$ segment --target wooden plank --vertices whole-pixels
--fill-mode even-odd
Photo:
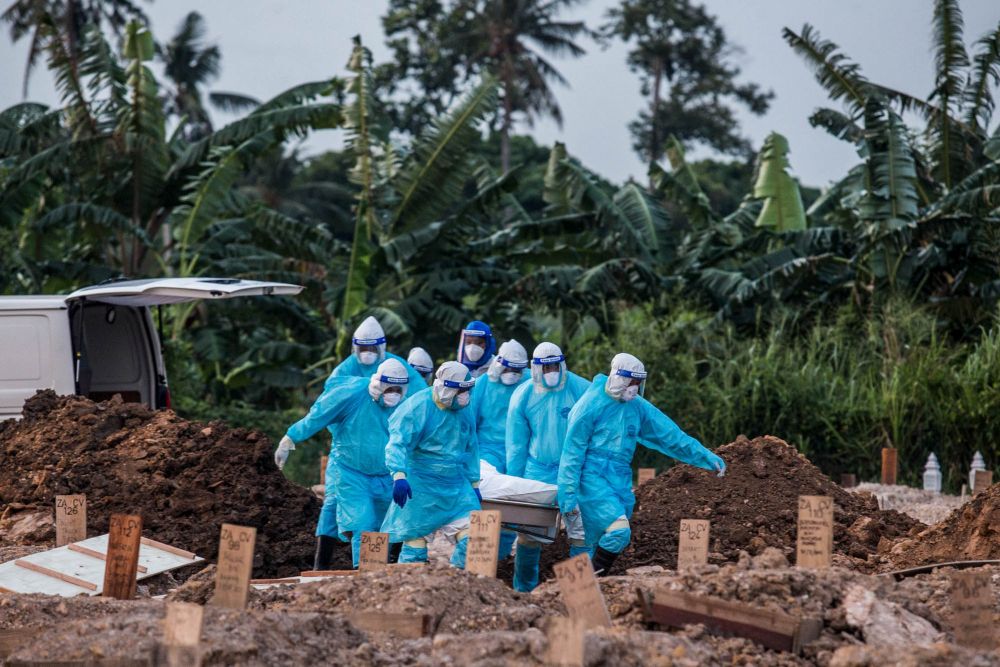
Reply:
[[[135,597],[142,526],[142,517],[137,515],[112,514],[110,522],[102,596],[126,600]]]
[[[193,553],[146,537],[141,537],[141,544],[148,546],[179,556],[193,560],[197,558],[196,554]]]
[[[9,630],[0,630],[0,660],[5,659],[21,647],[31,641],[43,632],[49,630],[49,627],[32,627],[30,628],[20,628]]]
[[[90,582],[52,569],[23,559],[15,560],[15,565],[32,571],[41,574],[75,585],[90,591],[97,591],[97,585]]]
[[[703,624],[709,631],[719,634],[745,637],[771,649],[798,653],[804,645],[818,637],[823,623],[818,619],[804,619],[778,611],[765,609],[742,603],[662,589],[654,592],[649,608],[650,620],[664,626],[679,628],[689,624]]]
[[[495,577],[497,568],[500,536],[501,512],[494,510],[481,510],[470,512],[470,523],[466,555],[465,570],[473,574],[489,577]]]
[[[898,450],[894,448],[882,448],[882,459],[881,482],[884,485],[895,485],[897,481]]]
[[[647,481],[654,479],[656,476],[656,472],[655,468],[637,468],[637,478],[636,487],[640,486]]]
[[[990,571],[978,571],[976,572],[955,572],[950,575],[950,587],[951,627],[957,644],[979,651],[992,651],[997,647],[996,630],[993,620],[993,595]]]
[[[976,470],[973,479],[973,495],[977,495],[991,486],[993,482],[992,481],[993,472],[991,471]]]
[[[845,488],[852,488],[857,486],[857,479],[855,474],[851,473],[845,473],[841,474],[840,481],[840,485]]]
[[[245,609],[249,590],[249,584],[253,563],[256,532],[256,528],[224,523],[221,527],[214,596],[212,600],[212,605],[236,609]]]
[[[548,640],[548,647],[546,659],[546,664],[562,667],[583,667],[585,663],[585,639],[586,623],[581,618],[552,617],[547,620],[546,633]]]
[[[295,584],[300,583],[300,578],[276,578],[274,579],[251,579],[249,584],[254,585],[279,584]]]
[[[165,667],[197,667],[201,666],[200,644],[203,622],[204,608],[196,604],[175,602],[167,604],[164,618],[162,622],[163,636],[162,646],[158,647],[157,665]]]
[[[563,602],[571,618],[581,619],[587,627],[610,627],[611,621],[604,599],[597,581],[589,555],[584,553],[554,565],[553,569],[556,575]]]
[[[796,563],[797,567],[826,568],[831,566],[834,505],[831,496],[799,496],[799,508],[797,532],[797,550]]]
[[[358,570],[321,570],[319,571],[304,571],[300,573],[299,577],[317,577],[340,576],[352,576],[358,574]]]
[[[414,639],[432,634],[432,617],[428,614],[394,613],[384,612],[366,611],[350,613],[345,616],[349,622],[357,628],[367,632],[384,632],[401,638]]]
[[[66,545],[68,550],[83,554],[106,562],[106,555],[90,548],[81,546],[79,544],[71,543]],[[137,565],[137,571],[140,573],[145,573],[149,570],[145,566]]]
[[[87,519],[86,496],[81,494],[75,495],[56,495],[55,500],[56,538],[56,548],[87,539]]]
[[[389,534],[380,532],[362,532],[358,567],[359,571],[367,571],[384,569],[388,566],[389,550]]]
[[[680,522],[677,566],[678,570],[707,564],[710,533],[710,524],[709,520],[683,519]]]

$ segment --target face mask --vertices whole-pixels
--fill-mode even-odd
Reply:
[[[559,382],[561,373],[558,371],[552,371],[554,372],[543,373],[543,381],[546,387],[552,388],[557,386]]]
[[[521,378],[521,373],[502,373],[500,377],[501,382],[505,385],[510,386],[516,384]]]
[[[359,360],[362,365],[371,365],[377,362],[378,356],[375,352],[360,352],[358,355]]]
[[[624,389],[622,394],[622,398],[623,402],[628,402],[634,399],[638,395],[639,391],[639,385],[631,385]]]
[[[394,407],[400,403],[402,396],[398,393],[393,392],[391,393],[384,393],[382,397],[383,403],[386,407]]]
[[[486,350],[482,347],[477,345],[467,345],[464,349],[465,355],[470,361],[475,362],[479,361],[483,356]]]
[[[470,392],[466,391],[458,394],[454,400],[455,404],[460,407],[465,407],[469,404],[471,396]]]

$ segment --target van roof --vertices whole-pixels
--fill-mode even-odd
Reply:
[[[42,310],[67,309],[66,299],[66,295],[21,295],[19,296],[0,296],[0,310]]]

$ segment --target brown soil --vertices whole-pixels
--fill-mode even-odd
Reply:
[[[776,437],[766,436],[751,440],[741,435],[737,440],[716,450],[728,464],[725,477],[688,466],[677,466],[638,488],[636,509],[631,520],[632,542],[612,568],[612,573],[622,573],[628,568],[650,565],[676,566],[679,521],[686,518],[711,520],[710,562],[735,561],[742,549],[756,555],[768,547],[777,547],[790,558],[794,557],[796,540],[797,498],[801,495],[833,496],[835,504],[834,552],[863,562],[878,551],[880,540],[890,540],[925,527],[914,519],[893,510],[879,511],[874,497],[849,493],[824,475],[793,447]]]
[[[893,547],[888,557],[893,566],[900,569],[928,564],[962,560],[989,560],[1000,559],[1000,485],[993,485],[988,488],[954,511],[942,521],[909,538],[898,541]]]
[[[254,576],[287,576],[311,568],[320,503],[310,491],[288,482],[273,462],[271,441],[261,433],[239,428],[233,430],[220,421],[207,424],[186,421],[171,411],[152,411],[138,404],[125,404],[117,397],[99,404],[80,397],[59,397],[49,390],[39,392],[25,403],[23,420],[0,422],[0,504],[16,503],[51,508],[55,495],[81,493],[88,497],[88,535],[106,533],[111,513],[136,513],[143,516],[144,535],[194,552],[210,560],[216,558],[220,523],[227,522],[258,528]],[[349,549],[346,544],[336,552],[334,567],[350,567]]]

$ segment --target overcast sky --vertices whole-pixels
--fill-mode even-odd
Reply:
[[[774,90],[776,96],[768,113],[760,118],[741,111],[742,130],[757,144],[773,129],[790,139],[792,171],[805,183],[823,186],[843,175],[857,160],[853,147],[809,126],[807,119],[814,109],[829,102],[801,59],[780,39],[783,25],[798,30],[808,21],[861,65],[869,79],[924,97],[933,86],[933,55],[930,50],[932,0],[706,0],[710,11],[718,16],[731,41],[744,51],[738,58],[745,79]],[[388,4],[383,0],[226,0],[158,0],[147,6],[157,40],[166,41],[189,10],[197,9],[207,20],[210,38],[222,48],[222,74],[210,89],[241,92],[265,99],[297,83],[344,73],[352,35],[360,34],[379,62],[388,56],[379,19]],[[627,125],[646,102],[640,95],[638,78],[625,66],[627,47],[620,44],[606,50],[586,41],[587,55],[576,60],[554,59],[571,88],[555,90],[565,117],[562,129],[547,120],[519,130],[531,132],[541,142],[565,141],[569,151],[590,167],[616,181],[634,176],[644,180],[645,167],[632,151]],[[26,42],[13,46],[6,31],[0,39],[0,109],[20,101]],[[971,43],[1000,22],[1000,0],[963,0],[967,42]],[[596,27],[614,1],[592,0],[563,14],[565,18],[579,18]],[[31,79],[29,99],[49,103],[56,102],[51,79],[40,68]],[[340,133],[331,130],[307,142],[305,154],[340,144]]]

